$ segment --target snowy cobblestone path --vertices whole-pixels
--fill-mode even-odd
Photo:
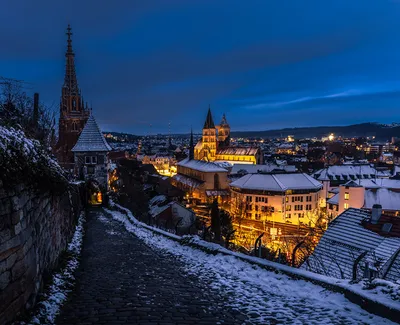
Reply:
[[[345,299],[342,295],[330,292],[308,282],[292,280],[286,276],[267,271],[238,260],[230,256],[212,255],[184,246],[132,224],[119,212],[112,212],[114,220],[106,213],[100,211],[89,214],[88,221],[77,288],[62,310],[56,324],[393,324],[389,321],[369,313]]]
[[[118,222],[98,212],[92,211],[87,218],[86,233],[82,254],[82,261],[77,276],[78,281],[77,286],[62,309],[55,324],[200,324],[242,324],[246,317],[225,307],[220,296],[202,284],[196,276],[187,276],[182,271],[182,263],[174,256],[157,251],[147,246],[143,241],[132,235]]]

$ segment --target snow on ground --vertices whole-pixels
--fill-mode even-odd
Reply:
[[[183,246],[176,241],[169,239],[141,226],[141,223],[134,219],[130,220],[122,213],[105,209],[116,220],[122,222],[127,230],[134,234],[152,248],[171,254],[179,258],[185,266],[183,271],[188,275],[196,276],[203,282],[205,287],[210,287],[221,293],[221,297],[227,297],[227,304],[230,308],[239,310],[246,313],[254,324],[274,324],[278,323],[293,324],[393,324],[391,321],[369,313],[357,305],[352,303],[341,294],[332,292],[304,280],[295,280],[285,275],[275,273],[240,260],[233,256],[228,256],[220,254],[212,255],[188,246]]]
[[[53,276],[52,283],[46,293],[43,294],[43,300],[38,303],[38,309],[28,324],[54,324],[55,319],[59,312],[61,307],[65,301],[75,282],[74,272],[79,265],[79,258],[81,251],[84,232],[83,225],[85,220],[84,213],[81,213],[72,239],[67,248],[68,257],[68,261],[61,271],[54,274]]]

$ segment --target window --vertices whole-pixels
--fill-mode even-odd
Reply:
[[[87,169],[87,174],[91,175],[94,174],[95,168],[92,166],[88,166]]]
[[[289,214],[291,213],[287,214],[287,219],[290,219],[291,218],[291,214]]]
[[[74,131],[78,131],[77,123],[78,122],[74,121],[72,123],[72,130]]]
[[[291,205],[287,205],[286,207],[286,211],[291,211]]]
[[[348,209],[349,208],[349,204],[348,203],[344,203],[344,209]]]
[[[299,211],[303,210],[303,205],[295,205],[294,208],[295,211]]]
[[[248,202],[252,202],[252,196],[246,196],[246,201]]]
[[[344,197],[345,200],[349,200],[349,193],[347,192],[345,192]]]
[[[306,206],[306,210],[310,211],[311,209],[312,211],[312,205],[311,204],[307,204]]]
[[[312,200],[312,196],[311,195],[306,197],[306,202],[311,202]]]
[[[85,156],[85,164],[97,164],[97,156]]]
[[[219,179],[219,175],[217,174],[218,173],[214,174],[214,189],[217,189],[217,191],[220,187]]]
[[[256,220],[260,220],[261,219],[261,215],[259,214],[255,214],[255,218]]]

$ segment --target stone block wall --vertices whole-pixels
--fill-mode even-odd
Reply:
[[[66,247],[73,234],[74,226],[81,208],[79,186],[70,184],[68,191],[60,195],[49,193],[39,193],[33,189],[22,184],[8,190],[4,189],[0,180],[0,325],[11,321],[21,312],[32,307],[36,301],[37,295],[42,289],[44,277],[52,271],[58,262],[60,254]]]

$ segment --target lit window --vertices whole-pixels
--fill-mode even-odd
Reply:
[[[344,196],[345,200],[349,200],[349,193],[347,192],[345,192]]]
[[[349,204],[348,203],[344,203],[344,209],[348,209],[349,208]]]

